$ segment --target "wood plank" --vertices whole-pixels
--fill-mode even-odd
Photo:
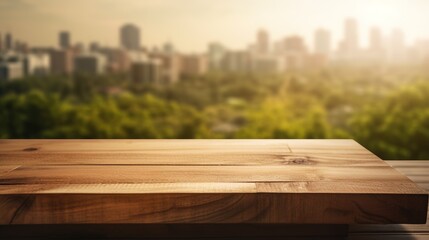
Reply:
[[[45,224],[178,223],[201,223],[310,224],[389,223],[420,223],[426,221],[427,193],[406,177],[352,140],[70,140],[0,140],[0,166],[9,166],[0,179],[0,224]],[[421,174],[421,169],[411,168],[414,173]],[[10,169],[11,164],[18,167]],[[423,177],[419,175],[412,179]]]
[[[99,164],[106,165],[163,165],[186,166],[196,166],[200,165],[211,166],[236,166],[269,165],[310,165],[333,166],[388,166],[385,162],[370,154],[362,154],[358,155],[348,154],[297,154],[285,152],[286,153],[270,153],[268,149],[266,153],[251,153],[247,152],[233,153],[224,152],[220,149],[217,153],[208,153],[201,151],[198,153],[186,153],[176,154],[172,153],[128,152],[123,153],[121,152],[63,152],[57,153],[49,152],[45,153],[35,152],[0,153],[0,164],[45,165],[95,165]]]
[[[400,169],[408,167],[416,168],[417,167],[429,168],[429,160],[390,160],[388,161],[384,161],[393,167],[397,169]]]
[[[100,166],[54,166],[50,165],[48,166],[23,166],[5,175],[0,178],[0,184],[86,184],[129,183],[152,183],[156,182],[160,183],[171,182],[276,182],[299,181],[339,181],[350,180],[373,181],[379,180],[386,181],[396,181],[411,182],[408,178],[390,167],[327,167],[286,165],[281,167],[271,166],[213,166],[209,167],[203,166]]]
[[[148,225],[136,224],[109,224],[106,228],[106,225],[99,224],[83,225],[22,225],[0,226],[0,235],[7,239],[51,239],[53,236],[57,239],[152,239],[209,239],[214,240],[219,239],[247,239],[260,240],[281,239],[285,240],[292,239],[306,239],[310,240],[319,239],[343,239],[347,234],[347,225],[293,225],[277,224],[273,225],[263,224],[198,224],[198,227],[191,224],[152,224]]]
[[[144,152],[161,153],[167,151],[171,153],[207,152],[244,152],[260,152],[279,153],[290,152],[289,148],[286,140],[198,140],[194,139],[178,140],[158,139],[144,140],[99,140],[0,140],[0,152],[11,152],[15,153],[24,152],[38,152],[42,153],[49,152],[61,153],[66,152],[117,152],[121,153],[140,152]]]
[[[125,183],[105,184],[40,184],[0,185],[0,194],[43,194],[47,193],[54,194],[74,193],[79,194],[87,194],[98,193],[113,194],[118,193],[122,194],[126,193],[130,194],[163,193],[258,193],[335,193],[361,193],[394,194],[403,193],[405,194],[426,193],[413,183],[409,183],[397,182],[394,186],[383,181],[372,181],[370,185],[364,181],[350,181],[338,182],[326,181],[324,182],[283,182],[259,183],[213,182],[209,182],[163,183],[141,183],[129,184]]]
[[[337,224],[368,223],[421,223],[426,221],[426,213],[420,210],[428,204],[427,195],[409,195],[391,194],[381,195],[359,194],[294,194],[290,193],[282,194],[251,194],[102,194],[69,194],[65,196],[58,194],[50,194],[32,195],[24,199],[20,206],[13,209],[5,204],[14,201],[24,195],[0,195],[0,224],[77,224],[118,223],[242,223],[264,223]]]
[[[287,140],[287,144],[293,153],[319,153],[342,154],[372,154],[368,150],[356,142],[352,140],[338,140],[334,139],[328,140],[321,140],[315,139],[317,140]]]

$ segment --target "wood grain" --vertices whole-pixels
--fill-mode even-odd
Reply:
[[[428,198],[427,192],[353,140],[0,140],[0,224],[82,224],[191,223],[218,224],[222,223],[287,224],[420,223],[426,222]],[[416,180],[425,175],[425,171],[419,168],[406,167]]]

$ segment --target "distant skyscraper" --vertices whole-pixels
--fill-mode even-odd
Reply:
[[[378,51],[382,49],[383,47],[383,39],[381,30],[377,27],[373,27],[370,31],[369,45],[369,49],[372,50]]]
[[[50,52],[50,62],[51,72],[54,74],[68,74],[72,73],[73,69],[73,51],[70,49],[66,49],[64,50],[54,50]]]
[[[3,38],[1,37],[3,37],[1,33],[0,34],[0,53],[3,49]]]
[[[209,69],[214,71],[222,69],[221,68],[222,60],[224,57],[226,51],[225,47],[221,44],[217,42],[213,42],[209,44],[208,49],[208,55],[207,53],[209,64]]]
[[[358,37],[359,39],[358,30],[358,25],[356,20],[354,19],[346,19],[344,27],[344,35],[343,50],[348,54],[354,54],[358,51],[359,47],[359,42]]]
[[[61,49],[67,49],[71,47],[71,38],[70,33],[66,31],[63,31],[59,33],[59,45]]]
[[[120,30],[120,38],[121,46],[126,49],[129,50],[139,50],[140,48],[140,29],[136,26],[132,24],[125,24]]]
[[[162,62],[156,59],[152,59],[154,60],[150,60],[134,62],[131,67],[131,74],[132,78],[135,83],[155,83],[159,82],[162,78]]]
[[[263,55],[268,54],[269,50],[270,41],[269,40],[269,36],[268,32],[262,29],[257,33],[257,40],[256,47],[258,54],[259,54]]]
[[[7,33],[5,37],[5,49],[8,50],[12,50],[13,48],[13,38],[11,33]]]
[[[314,36],[314,52],[317,54],[323,55],[327,57],[330,55],[331,49],[331,34],[328,30],[322,29],[317,29]]]
[[[389,62],[394,64],[399,63],[403,63],[406,59],[406,47],[404,33],[399,29],[394,29],[391,34],[390,37],[390,41],[388,54]]]
[[[175,52],[174,45],[170,42],[166,42],[163,46],[163,52],[166,54],[173,54]]]
[[[102,74],[105,72],[106,68],[106,57],[100,54],[92,53],[90,54],[85,54],[79,55],[74,58],[74,71],[77,73],[92,74],[90,75]]]
[[[284,43],[284,51],[287,52],[294,52],[305,53],[307,52],[307,48],[303,38],[299,36],[293,36],[285,38]]]

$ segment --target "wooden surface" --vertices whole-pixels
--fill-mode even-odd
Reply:
[[[221,223],[324,224],[385,223],[425,223],[428,200],[426,191],[352,140],[0,140],[0,224],[62,224],[183,223],[217,224]]]
[[[348,239],[353,240],[382,240],[386,239],[399,240],[429,240],[429,218],[427,224],[405,224],[399,225],[395,224],[377,225],[351,225],[349,228],[349,235]],[[387,163],[407,176],[427,191],[429,191],[429,160],[425,161],[387,161]]]

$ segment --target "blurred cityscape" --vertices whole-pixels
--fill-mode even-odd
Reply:
[[[155,47],[149,48],[142,45],[142,36],[140,27],[133,24],[125,24],[119,30],[119,46],[103,46],[95,41],[88,46],[73,40],[73,33],[68,31],[62,31],[58,33],[58,47],[39,47],[21,39],[15,39],[12,32],[0,33],[0,80],[14,80],[28,76],[69,75],[74,73],[96,75],[111,73],[129,73],[129,77],[135,82],[156,83],[174,83],[188,76],[202,76],[208,72],[239,73],[282,73],[299,70],[312,69],[321,69],[334,66],[374,66],[425,65],[429,67],[429,40],[419,40],[410,46],[406,45],[404,33],[399,29],[392,29],[389,34],[384,35],[380,28],[374,27],[366,31],[369,42],[368,47],[363,48],[359,42],[360,35],[358,20],[350,18],[345,20],[342,39],[338,44],[333,42],[330,30],[321,28],[314,31],[312,43],[306,43],[302,36],[290,36],[280,39],[271,39],[269,31],[261,29],[257,32],[254,40],[250,45],[241,49],[231,49],[219,42],[209,43],[206,51],[201,53],[184,53],[175,48],[173,42],[165,43],[162,48]]]

